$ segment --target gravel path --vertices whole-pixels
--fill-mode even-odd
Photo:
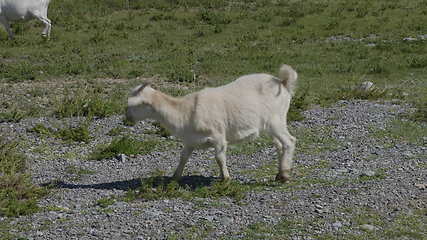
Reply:
[[[0,131],[6,136],[24,142],[24,151],[29,159],[30,172],[36,184],[55,183],[49,195],[39,202],[46,210],[32,215],[15,218],[0,218],[0,221],[10,221],[14,234],[31,239],[216,239],[238,239],[245,238],[272,239],[272,233],[261,232],[251,233],[256,225],[275,227],[287,220],[299,223],[305,229],[288,232],[289,239],[312,239],[315,234],[328,234],[335,236],[348,233],[357,234],[372,230],[381,230],[385,225],[370,223],[363,225],[354,219],[356,215],[367,210],[374,211],[389,222],[399,216],[426,209],[427,195],[425,185],[427,181],[427,135],[418,144],[374,136],[376,129],[386,129],[392,121],[411,110],[409,106],[365,101],[342,101],[331,107],[314,109],[305,112],[305,121],[291,123],[291,132],[299,138],[295,160],[296,168],[294,179],[300,183],[286,187],[266,184],[261,188],[247,192],[243,200],[239,201],[230,198],[185,200],[181,199],[118,201],[107,207],[102,207],[97,203],[100,199],[123,196],[126,192],[139,186],[141,178],[149,177],[154,171],[163,170],[169,177],[178,163],[179,145],[146,155],[128,156],[124,159],[108,159],[100,161],[90,161],[85,158],[98,144],[110,142],[113,138],[106,133],[120,125],[131,134],[139,134],[143,140],[146,136],[142,132],[154,127],[148,122],[142,122],[133,127],[123,126],[120,115],[97,120],[90,124],[91,135],[95,138],[89,143],[68,143],[54,138],[42,137],[27,130],[39,123],[55,128],[78,124],[82,119],[57,120],[49,118],[27,119],[17,123],[0,123]],[[266,174],[260,174],[275,163],[275,152],[273,148],[267,148],[250,155],[229,155],[228,165],[233,179],[243,183],[264,182],[268,183],[275,177],[276,169]],[[185,181],[211,183],[218,169],[209,150],[195,152],[187,166]],[[85,169],[85,173],[77,173],[74,169]],[[424,213],[422,221],[426,224],[427,218]],[[425,230],[422,235],[427,238]]]

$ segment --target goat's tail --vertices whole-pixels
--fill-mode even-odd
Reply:
[[[280,69],[279,72],[278,76],[282,83],[291,95],[293,95],[296,87],[296,84],[298,76],[297,72],[290,66],[285,64],[283,64]]]

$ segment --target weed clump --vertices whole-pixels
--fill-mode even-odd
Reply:
[[[58,118],[75,117],[86,117],[90,118],[94,117],[98,117],[102,118],[116,114],[121,112],[123,108],[120,100],[118,99],[121,97],[118,93],[108,97],[103,95],[108,95],[100,88],[97,88],[86,91],[82,91],[75,93],[66,92],[63,98],[59,102],[56,107],[55,114]]]
[[[67,128],[56,130],[47,127],[42,124],[36,124],[33,128],[28,131],[33,132],[38,134],[58,138],[59,138],[65,141],[83,142],[87,143],[90,142],[91,138],[87,124],[83,124],[79,126]]]
[[[162,177],[151,177],[142,181],[142,185],[138,189],[129,191],[125,198],[128,201],[140,198],[147,200],[152,200],[176,198],[180,198],[188,200],[195,198],[217,198],[228,197],[238,201],[242,200],[245,196],[245,192],[250,191],[250,186],[233,181],[229,182],[214,182],[213,184],[204,186],[191,186],[188,184],[172,181],[168,178]]]
[[[111,158],[120,154],[130,155],[139,154],[147,154],[153,151],[161,144],[159,141],[155,140],[139,141],[126,136],[113,140],[109,145],[103,145],[99,147],[90,155],[89,159],[99,160]]]
[[[30,176],[25,173],[25,156],[19,153],[17,149],[18,144],[7,142],[2,138],[0,136],[0,216],[6,216],[10,217],[29,214],[33,213],[38,211],[37,200],[47,192],[44,189],[34,185],[31,182]]]

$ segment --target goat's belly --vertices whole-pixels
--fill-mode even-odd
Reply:
[[[28,13],[27,9],[23,9],[14,7],[5,7],[7,8],[3,8],[2,11],[1,11],[6,18],[7,19],[11,21],[22,20],[24,20],[32,18],[32,16]]]

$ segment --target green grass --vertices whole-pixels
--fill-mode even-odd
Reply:
[[[108,136],[112,136],[114,137],[123,135],[123,134],[128,132],[127,128],[121,126],[117,126],[117,127],[111,129],[107,134]]]
[[[6,112],[1,112],[0,115],[0,123],[3,122],[15,122],[15,123],[20,121],[27,115],[22,112],[18,110],[14,109],[14,110]]]
[[[70,117],[78,117],[82,116],[89,117],[106,117],[115,114],[122,113],[124,104],[124,95],[120,91],[116,92],[109,92],[104,89],[100,87],[96,87],[92,89],[81,90],[77,90],[77,92],[64,92],[64,96],[57,103],[55,114],[56,116],[61,118]],[[113,96],[108,96],[110,94]]]
[[[375,240],[386,239],[425,239],[427,234],[426,225],[425,209],[416,210],[411,214],[401,212],[397,216],[391,217],[386,217],[374,211],[356,208],[351,210],[351,215],[341,217],[338,219],[333,219],[326,217],[314,217],[303,219],[296,217],[287,217],[275,225],[267,224],[263,222],[257,222],[250,225],[242,231],[243,239],[291,239],[296,236],[303,236],[306,238],[310,238],[322,240],[342,239],[353,240],[371,239]],[[325,229],[325,224],[337,221],[344,222],[350,222],[349,226],[344,226],[336,232],[330,233],[328,232],[320,234],[310,230],[317,228]],[[371,231],[361,230],[360,226],[364,224],[370,224],[377,228],[377,230]]]
[[[111,205],[115,203],[117,201],[113,198],[102,198],[98,200],[97,201],[97,205],[101,207],[102,208],[106,208]]]
[[[150,153],[159,147],[163,145],[163,142],[156,140],[151,140],[139,141],[134,139],[127,136],[122,136],[124,137],[114,139],[110,144],[106,145],[100,145],[90,154],[89,159],[100,160],[114,157],[120,154],[131,155],[140,154],[144,155]]]
[[[371,128],[371,135],[376,138],[386,142],[386,143],[390,143],[402,142],[414,144],[419,145],[423,145],[425,141],[423,138],[427,137],[427,129],[424,123],[420,123],[409,120],[403,119],[392,120],[384,129]]]
[[[2,138],[0,138],[0,216],[7,216],[11,217],[16,216],[30,214],[38,211],[39,209],[37,202],[39,198],[46,194],[45,190],[32,184],[30,176],[25,173],[26,164],[26,160],[24,155],[18,152],[18,143],[9,142]]]
[[[87,123],[84,123],[78,126],[74,127],[65,128],[56,130],[49,128],[44,125],[40,123],[36,125],[28,131],[33,132],[43,136],[55,137],[69,142],[80,142],[89,143],[92,138],[90,135]]]
[[[215,199],[224,197],[228,197],[238,201],[242,200],[245,196],[245,193],[250,190],[250,186],[233,181],[227,182],[215,182],[210,185],[202,185],[190,186],[189,184],[181,183],[162,177],[156,176],[158,177],[151,177],[142,181],[142,185],[136,190],[132,190],[127,192],[125,199],[129,201],[136,199],[153,200],[163,199],[180,198],[188,200],[195,198],[211,198]]]
[[[64,96],[55,108],[56,115],[62,117],[92,115],[102,117],[123,111],[116,104],[123,105],[125,94],[117,97],[100,94],[92,80],[99,79],[134,79],[138,77],[154,78],[156,82],[177,84],[195,89],[208,86],[217,86],[231,81],[240,75],[256,72],[267,72],[276,74],[280,63],[289,63],[298,71],[300,78],[298,91],[306,91],[304,103],[325,105],[343,98],[388,98],[403,87],[409,95],[402,100],[418,105],[422,103],[427,87],[424,80],[427,67],[427,41],[403,41],[403,37],[414,37],[427,32],[427,27],[424,23],[427,19],[425,0],[364,1],[344,0],[247,1],[235,2],[222,0],[208,1],[187,0],[183,1],[156,0],[140,1],[105,1],[59,0],[50,4],[49,15],[54,24],[51,41],[45,41],[37,37],[41,29],[40,24],[24,23],[13,24],[17,35],[15,41],[5,41],[6,33],[0,30],[0,48],[4,50],[0,54],[0,82],[5,83],[75,81],[83,93],[76,94],[66,90],[61,92]],[[376,93],[371,96],[358,93],[345,93],[350,86],[354,86],[363,81],[372,81],[381,89],[387,89],[386,96]],[[326,41],[330,36],[346,36],[361,41]],[[307,104],[294,104],[294,109],[304,109]],[[105,84],[107,89],[115,88],[116,84]],[[293,113],[289,116],[298,120],[301,116]],[[408,80],[413,84],[401,85]],[[55,88],[47,90],[50,94]]]
[[[235,144],[229,146],[227,152],[228,154],[241,155],[239,154],[249,155],[257,152],[262,149],[264,149],[268,147],[274,147],[273,141],[272,141],[271,137],[270,137],[263,135],[257,139],[253,141],[245,141],[241,143]]]

